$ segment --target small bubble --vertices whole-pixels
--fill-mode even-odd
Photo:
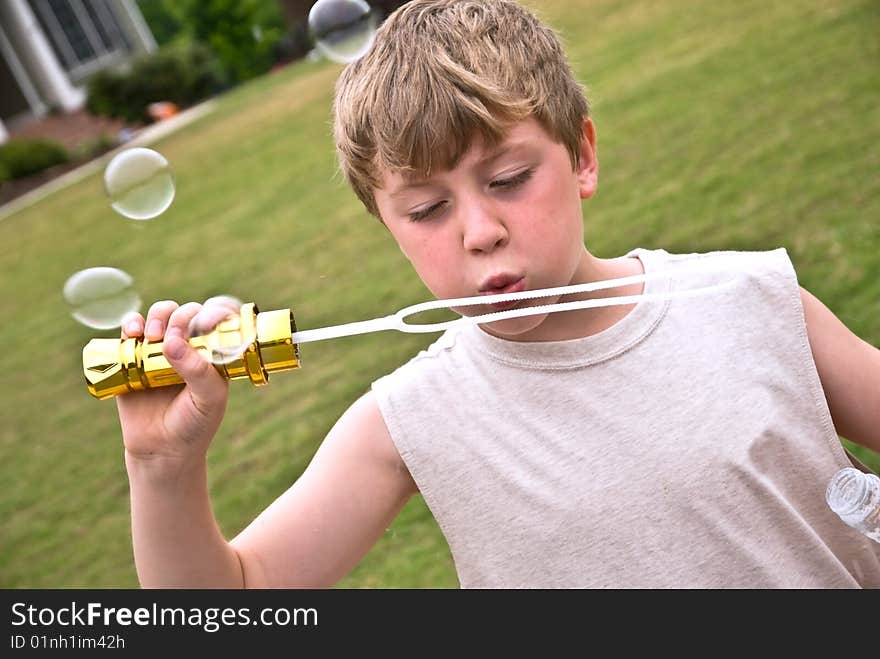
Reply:
[[[331,60],[341,63],[351,63],[363,56],[370,48],[374,40],[378,22],[376,14],[364,0],[319,0],[311,8],[308,21],[309,29],[319,51]]]
[[[141,306],[141,298],[133,287],[133,279],[127,272],[111,267],[95,267],[80,271],[68,278],[63,287],[63,296],[71,308],[71,316],[85,326],[97,329],[110,329],[121,326],[122,317],[131,312],[138,311]]]
[[[243,305],[239,299],[229,296],[216,296],[205,301],[201,309],[191,320],[188,326],[188,338],[197,340],[191,342],[205,359],[215,364],[228,364],[240,358],[248,349],[252,348],[256,337],[256,329],[253,321],[242,317],[241,310]]]
[[[123,216],[137,220],[147,220],[156,217],[165,211],[172,203],[175,193],[174,183],[168,162],[161,154],[150,149],[138,147],[125,150],[115,156],[108,164],[104,173],[104,183],[106,192],[112,201],[111,207]]]

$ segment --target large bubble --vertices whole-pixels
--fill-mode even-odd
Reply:
[[[124,150],[115,156],[108,164],[104,173],[104,181],[105,189],[112,202],[111,207],[125,217],[137,220],[149,220],[165,212],[172,202],[175,194],[174,182],[168,162],[159,152],[147,148],[137,147]]]
[[[215,364],[227,364],[240,358],[256,339],[256,331],[254,322],[241,314],[242,304],[240,300],[231,296],[219,296],[207,299],[199,311],[191,320],[188,327],[188,337],[203,358]]]
[[[308,21],[309,29],[319,51],[331,60],[341,63],[350,63],[362,57],[369,49],[373,43],[378,22],[376,14],[364,0],[319,0],[311,8]]]
[[[63,296],[71,308],[71,316],[82,324],[95,329],[110,329],[119,327],[124,316],[131,312],[138,311],[141,306],[141,298],[133,286],[133,278],[124,271],[110,267],[93,267],[76,273],[67,279],[63,289]]]

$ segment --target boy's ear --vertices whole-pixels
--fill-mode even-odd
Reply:
[[[598,162],[596,150],[596,137],[595,126],[590,118],[584,118],[577,168],[577,175],[581,200],[593,197],[596,191],[598,180]]]

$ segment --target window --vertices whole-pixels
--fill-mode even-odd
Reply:
[[[79,79],[131,52],[132,45],[125,35],[118,16],[111,0],[29,0],[30,5],[60,62],[72,79]]]

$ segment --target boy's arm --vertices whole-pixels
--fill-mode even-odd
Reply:
[[[407,501],[418,490],[393,444],[372,392],[368,392],[355,402],[340,418],[325,438],[308,467],[296,482],[230,542],[241,562],[245,588],[319,588],[332,586],[350,571],[382,535]]]
[[[811,349],[837,433],[854,442],[876,451],[880,451],[880,351],[851,332],[823,303],[801,287],[801,296]]]

